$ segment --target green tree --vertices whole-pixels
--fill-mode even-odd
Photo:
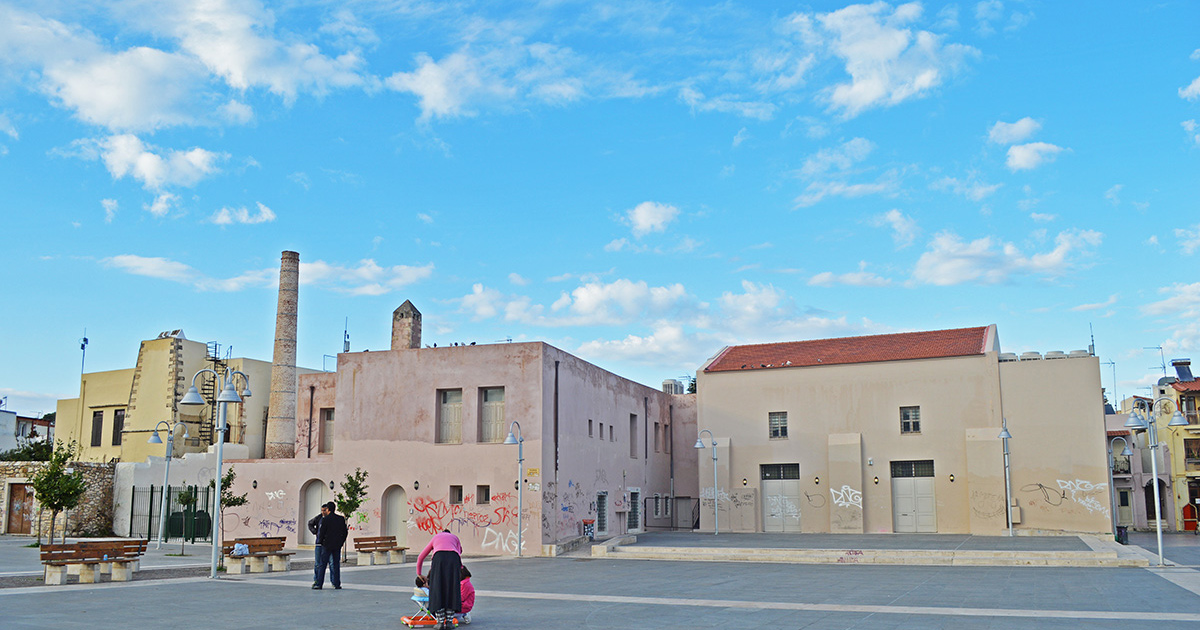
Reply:
[[[247,492],[237,496],[233,493],[232,488],[236,475],[234,469],[231,465],[228,470],[222,475],[221,482],[221,503],[219,516],[221,520],[221,526],[219,529],[221,539],[213,543],[219,545],[223,543],[223,519],[225,508],[239,507],[248,503]],[[215,481],[209,480],[209,488],[215,488]]]
[[[368,486],[365,482],[368,476],[368,472],[356,467],[354,474],[345,474],[345,481],[340,484],[340,490],[335,492],[334,499],[337,509],[349,522],[352,516],[365,501]],[[346,546],[343,546],[343,556],[345,559],[347,552]]]
[[[32,484],[36,498],[41,506],[51,510],[50,539],[53,543],[56,518],[60,511],[77,507],[86,490],[86,485],[82,471],[68,472],[68,467],[80,450],[77,442],[64,443],[59,441],[45,466],[32,477]],[[64,543],[66,531],[64,527],[63,536]],[[39,528],[39,545],[41,540]]]
[[[191,523],[194,530],[194,507],[198,499],[198,493],[195,486],[188,486],[177,494],[176,501],[183,509],[181,516],[181,539],[182,539],[180,556],[185,555],[185,548],[187,540],[187,534],[188,524]]]
[[[53,443],[46,439],[18,438],[16,448],[0,452],[0,461],[49,461],[54,448]]]
[[[697,393],[697,385],[695,377],[688,379],[689,381],[687,388],[686,393],[693,394]]]

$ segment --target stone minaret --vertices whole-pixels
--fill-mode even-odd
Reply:
[[[296,391],[297,385],[296,348],[299,268],[299,253],[291,251],[283,251],[281,262],[275,340],[267,425],[265,440],[265,457],[269,459],[290,458],[295,457],[296,423]]]
[[[393,316],[391,350],[420,348],[421,342],[421,314],[410,301],[406,300],[403,304],[394,311]]]

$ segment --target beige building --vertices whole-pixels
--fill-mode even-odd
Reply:
[[[174,455],[202,451],[215,442],[212,403],[194,410],[177,404],[190,386],[193,375],[205,368],[238,369],[249,377],[253,396],[242,403],[229,406],[227,442],[246,445],[253,458],[263,454],[267,400],[270,387],[271,363],[244,358],[221,358],[218,344],[189,341],[180,330],[161,333],[157,338],[141,342],[135,366],[131,368],[82,374],[79,398],[58,400],[56,416],[56,439],[78,442],[82,449],[79,461],[143,461],[150,456],[163,457],[164,445],[146,443],[159,422],[183,421],[188,429],[189,439],[175,439]],[[206,400],[215,401],[212,376],[205,374],[196,382]]]
[[[698,428],[705,446],[699,459],[698,481],[705,500],[700,512],[702,529],[712,532],[715,497],[720,531],[834,532],[838,533],[929,532],[995,535],[1007,532],[1006,498],[1013,508],[1014,533],[1111,532],[1111,520],[1103,405],[1098,359],[1086,352],[1001,354],[995,326],[983,327],[850,338],[727,347],[704,365],[697,377]],[[998,437],[1005,417],[1010,434],[1010,482],[1006,489],[1003,441]],[[710,431],[716,443],[717,486],[714,492],[711,444],[704,430]]]

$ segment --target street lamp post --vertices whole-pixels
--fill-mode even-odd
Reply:
[[[1011,479],[1010,472],[1010,460],[1009,439],[1013,438],[1007,427],[1007,421],[1006,417],[1002,417],[1002,430],[998,437],[1002,440],[1005,483],[1005,497],[1006,503],[1005,507],[1007,528],[1009,537],[1013,536]]]
[[[223,446],[225,440],[227,403],[238,403],[251,396],[248,376],[238,370],[227,370],[222,375],[212,369],[206,368],[198,371],[192,378],[192,385],[180,402],[181,405],[193,406],[204,405],[205,401],[196,388],[195,381],[203,373],[211,373],[221,391],[216,400],[219,404],[218,417],[215,436],[217,461],[214,485],[214,511],[212,519],[212,541],[213,547],[211,565],[210,578],[216,579],[220,555],[220,521],[222,480]],[[247,384],[240,397],[233,384],[236,375],[241,376]]]
[[[1126,457],[1130,457],[1133,453],[1129,446],[1128,441],[1123,437],[1117,436],[1108,441],[1108,447],[1110,490],[1110,497],[1112,509],[1112,522],[1114,535],[1116,534],[1118,525],[1116,496],[1115,489],[1115,457],[1113,453],[1113,449],[1115,441],[1119,440],[1123,442],[1124,447],[1120,455]]]
[[[159,421],[154,430],[153,434],[147,443],[154,444],[162,444],[159,434],[159,429],[165,425],[168,436],[167,440],[166,463],[160,511],[160,523],[158,540],[156,544],[156,549],[160,549],[165,536],[168,503],[169,481],[169,473],[171,462],[173,458],[173,444],[176,430],[181,424],[184,428],[183,439],[187,439],[189,435],[186,425],[182,421],[177,421],[172,424],[166,421]]]
[[[515,444],[518,445],[518,476],[517,480],[518,492],[518,511],[517,532],[518,540],[517,557],[522,557],[522,523],[523,501],[523,436],[520,425],[517,421],[513,421],[510,425],[510,431],[503,443],[509,445]],[[515,437],[513,430],[515,426],[516,433]]]
[[[713,472],[714,481],[713,488],[714,510],[714,536],[719,534],[718,488],[717,463],[717,444],[711,431],[704,429],[698,434],[698,438],[694,448],[699,449],[703,449],[705,445],[701,436],[706,433],[710,436],[712,450]]]
[[[1160,397],[1147,404],[1143,399],[1135,399],[1134,408],[1124,426],[1134,431],[1139,431],[1143,430],[1148,432],[1149,448],[1151,449],[1152,479],[1154,494],[1157,542],[1159,562],[1159,567],[1164,565],[1162,538],[1162,525],[1161,502],[1159,486],[1156,448],[1161,452],[1161,445],[1157,438],[1157,424],[1154,418],[1154,410],[1160,402],[1170,402],[1176,405],[1176,409],[1167,427],[1187,426],[1188,422],[1179,411],[1178,406],[1170,397]],[[1146,412],[1145,416],[1140,412],[1143,407]]]

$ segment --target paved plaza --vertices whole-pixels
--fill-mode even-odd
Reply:
[[[753,564],[601,559],[580,554],[561,558],[467,558],[479,594],[472,628],[487,630],[563,627],[580,628],[1079,628],[1195,628],[1200,622],[1200,573],[1189,567],[1149,568],[957,567]],[[152,550],[134,582],[90,585],[0,587],[1,626],[7,629],[75,628],[95,630],[136,627],[138,623],[169,622],[172,627],[235,627],[249,629],[400,628],[400,616],[411,612],[412,564],[377,567],[348,567],[343,570],[344,590],[312,591],[310,571],[207,579],[205,546],[194,546],[187,558],[170,558]],[[23,547],[30,539],[0,536],[0,578],[37,571],[36,550]],[[1176,535],[1165,538],[1168,560],[1182,565],[1200,551],[1200,538]],[[845,545],[892,544],[883,537],[837,537]],[[154,580],[148,575],[190,572],[193,576]],[[1154,537],[1137,534],[1134,542],[1153,547]],[[973,544],[1019,544],[983,538]],[[1073,545],[1074,538],[1064,537],[1054,544]],[[930,544],[932,538],[912,537],[907,540]],[[672,534],[684,541],[697,534]]]

